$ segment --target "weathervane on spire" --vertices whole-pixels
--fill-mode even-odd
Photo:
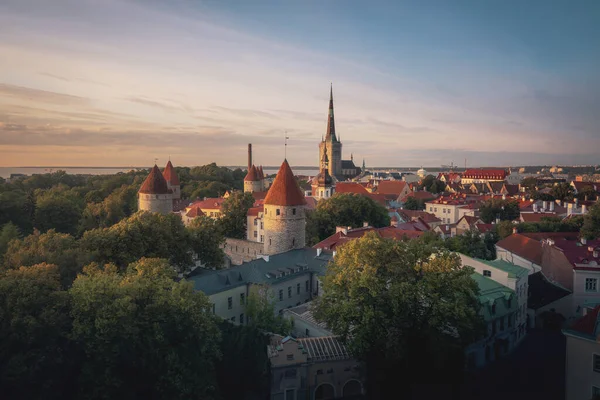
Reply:
[[[158,159],[158,158],[154,158],[154,162],[156,166]]]
[[[287,131],[285,131],[284,148],[284,158],[287,159],[287,140],[290,138],[287,135]]]

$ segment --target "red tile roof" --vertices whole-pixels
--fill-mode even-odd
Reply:
[[[255,201],[264,200],[265,196],[266,198],[267,192],[265,191],[261,192],[252,192],[252,195]]]
[[[189,206],[192,207],[197,207],[201,209],[221,209],[223,202],[227,199],[221,198],[207,198],[204,200],[196,201]]]
[[[365,187],[359,183],[349,182],[338,182],[335,187],[335,192],[338,193],[350,193],[365,194],[369,194],[369,193]]]
[[[150,173],[140,188],[139,193],[148,194],[167,194],[172,192],[168,188],[167,182],[157,166],[155,164]]]
[[[520,215],[523,222],[541,222],[543,218],[560,218],[557,214],[553,213],[546,213],[539,212],[535,213],[521,213]]]
[[[261,180],[264,179],[264,174],[262,165],[260,166],[259,166],[257,170],[259,179]]]
[[[596,182],[575,181],[570,182],[572,185],[578,193],[585,189],[583,188],[589,187],[598,192],[600,192],[600,183]]]
[[[468,169],[463,173],[462,177],[469,179],[491,179],[504,180],[508,174],[506,170],[502,169]]]
[[[421,219],[417,218],[418,219],[407,222],[399,224],[396,228],[401,230],[412,231],[419,231],[423,232],[431,230],[430,226]]]
[[[586,315],[576,321],[569,329],[570,330],[583,334],[591,336],[595,336],[596,332],[595,333],[598,314],[600,311],[600,306],[596,306],[593,310],[589,311]]]
[[[397,210],[400,215],[406,220],[410,220],[414,219],[419,218],[428,224],[439,222],[441,222],[441,220],[433,214],[424,211],[412,210]]]
[[[493,230],[495,225],[493,224],[488,224],[482,223],[478,224],[475,224],[475,229],[481,233],[485,233],[489,232]]]
[[[541,266],[542,258],[542,246],[540,241],[528,237],[520,234],[513,234],[496,243],[496,246],[506,250],[523,258],[536,264]]]
[[[317,209],[316,208],[317,204],[317,200],[313,197],[305,197],[306,205],[306,209],[311,210]]]
[[[554,242],[554,246],[562,251],[564,255],[576,270],[590,270],[599,271],[600,257],[593,257],[593,251],[600,252],[600,240],[587,240],[586,244],[582,244],[579,240],[555,239]],[[591,264],[589,267],[584,265],[595,262],[596,264]]]
[[[163,175],[166,181],[170,183],[172,185],[180,185],[180,182],[177,174],[170,160],[169,160],[163,172]]]
[[[409,238],[420,237],[423,233],[422,231],[408,230],[404,230],[393,227],[374,228],[372,227],[364,227],[348,230],[347,235],[342,232],[338,232],[313,246],[313,248],[319,248],[333,250],[348,242],[359,238],[372,231],[378,234],[380,237],[400,240],[406,237]]]
[[[244,181],[258,181],[260,180],[259,175],[259,173],[257,169],[254,165],[252,165],[244,179]]]
[[[401,200],[406,201],[406,199],[410,197],[414,197],[415,199],[424,200],[429,200],[434,199],[438,196],[435,194],[433,194],[427,191],[411,191],[410,193]]]
[[[201,207],[193,207],[186,213],[186,217],[190,218],[201,217],[199,216],[203,216],[206,214],[199,208]]]
[[[377,187],[377,193],[386,194],[392,194],[397,196],[407,189],[407,183],[403,181],[380,181]]]
[[[253,207],[248,209],[247,216],[257,216],[260,214],[258,213],[264,212],[264,206],[259,206],[261,207]]]
[[[298,206],[307,204],[305,198],[299,186],[287,161],[288,160],[284,160],[265,198],[264,203],[268,205],[291,206]]]
[[[464,219],[469,226],[472,226],[479,221],[481,221],[479,217],[464,215],[457,222],[457,223],[461,221],[460,220]]]
[[[533,239],[540,241],[544,239],[552,238],[554,239],[558,238],[567,239],[575,239],[579,238],[579,232],[534,232],[532,233],[520,233],[520,235]]]

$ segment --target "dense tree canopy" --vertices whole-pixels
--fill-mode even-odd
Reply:
[[[469,230],[462,234],[445,239],[445,247],[452,251],[457,252],[476,258],[488,260],[492,260],[496,258],[495,244],[498,240],[495,233],[487,233],[482,237],[479,232]]]
[[[478,286],[470,276],[471,268],[462,268],[458,257],[416,239],[408,242],[384,240],[372,233],[349,243],[340,248],[323,281],[323,294],[317,301],[316,316],[347,343],[355,356],[366,364],[367,394],[369,399],[389,398],[389,393],[394,393],[394,398],[406,397],[421,384],[431,384],[431,377],[436,376],[436,383],[456,381],[464,366],[464,348],[480,336],[483,324],[479,313]],[[398,389],[397,376],[402,376],[402,389]]]
[[[425,201],[421,199],[417,199],[417,198],[410,196],[412,197],[408,197],[404,204],[403,208],[407,210],[424,210],[426,206],[425,205]]]
[[[208,267],[213,267],[218,268],[222,266],[225,259],[225,255],[222,246],[225,242],[225,238],[220,225],[220,221],[209,217],[203,216],[194,219],[187,228],[190,240],[191,248],[201,261]]]
[[[438,180],[437,178],[432,175],[428,175],[422,179],[419,184],[419,189],[428,191],[428,192],[436,194],[444,191],[447,185],[442,181]]]
[[[573,187],[568,183],[564,182],[555,184],[552,188],[551,195],[556,199],[564,201],[565,200],[573,200]]]
[[[519,217],[520,213],[518,201],[506,199],[508,200],[493,198],[485,201],[479,208],[480,214],[480,218],[486,223],[491,223],[498,219],[502,221],[507,220],[514,220]]]
[[[595,239],[600,238],[600,203],[596,203],[591,207],[588,212],[583,218],[583,225],[581,228],[581,235],[588,239]]]
[[[357,228],[363,226],[364,221],[370,225],[376,227],[382,227],[390,225],[390,218],[385,207],[366,196],[352,193],[336,193],[331,198],[319,201],[316,210],[308,215],[306,228],[308,245],[313,245],[335,233],[336,226],[341,226]]]
[[[225,237],[244,239],[246,238],[247,218],[248,209],[252,207],[254,203],[254,198],[250,192],[236,191],[231,194],[223,203],[222,208],[222,215],[220,221],[221,228]]]
[[[291,328],[290,323],[280,315],[276,315],[275,308],[275,298],[268,287],[264,287],[259,285],[254,285],[248,296],[246,306],[246,310],[248,325],[267,332],[277,333],[283,335],[288,335]]]

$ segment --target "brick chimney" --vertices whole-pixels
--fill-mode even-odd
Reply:
[[[250,169],[252,166],[252,145],[250,142],[248,145],[248,171],[250,171]]]

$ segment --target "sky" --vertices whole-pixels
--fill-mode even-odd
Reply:
[[[501,1],[461,0],[366,1],[340,0],[272,1],[251,0],[0,0],[0,166],[151,166],[157,159],[160,166],[170,157],[175,165],[246,165],[246,144],[252,142],[256,164],[279,165],[284,157],[284,137],[288,136],[287,157],[292,165],[318,166],[318,143],[325,132],[330,83],[333,84],[336,130],[343,143],[343,158],[373,166],[436,166],[452,163],[471,166],[505,166],[555,164],[600,164],[600,0],[505,0]]]

